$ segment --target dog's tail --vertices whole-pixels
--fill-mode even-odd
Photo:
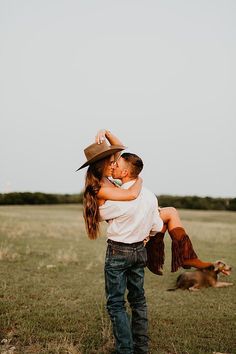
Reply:
[[[179,288],[178,285],[178,281],[180,277],[180,275],[179,275],[175,283],[173,283],[174,287],[172,288],[167,289],[167,291],[175,291]]]
[[[170,288],[166,290],[168,291],[175,291],[179,288],[176,287],[174,288]]]

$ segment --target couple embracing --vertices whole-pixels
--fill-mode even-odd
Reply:
[[[84,216],[87,233],[90,239],[97,239],[99,232],[99,223],[107,220],[107,248],[105,262],[105,286],[108,312],[112,322],[116,354],[148,354],[148,329],[147,308],[144,290],[144,269],[146,265],[153,273],[161,275],[164,262],[164,234],[167,229],[172,241],[172,271],[176,271],[180,267],[189,267],[203,268],[212,264],[200,261],[193,249],[192,244],[184,229],[177,210],[171,207],[159,208],[156,196],[142,185],[142,180],[139,175],[143,168],[143,163],[140,157],[132,153],[121,153],[125,148],[117,137],[108,130],[101,130],[96,134],[95,142],[84,150],[87,160],[78,170],[88,166],[85,179],[84,200]],[[131,321],[125,309],[125,295],[127,289],[127,298],[132,312]],[[118,180],[122,182],[121,186],[117,185]]]

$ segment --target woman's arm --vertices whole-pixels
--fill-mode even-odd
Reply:
[[[110,130],[102,129],[100,130],[99,130],[95,138],[95,142],[98,144],[100,144],[106,139],[108,140],[111,145],[123,145],[123,144],[115,135],[110,132]],[[114,159],[116,162],[119,158],[121,154],[121,152],[116,152],[114,155]]]
[[[123,145],[123,143],[113,134],[108,130],[104,129],[100,129],[102,130],[99,130],[95,138],[95,142],[99,144],[103,142],[106,138],[108,140],[111,145]],[[117,161],[119,158],[121,154],[121,152],[118,152],[114,154],[114,161]]]
[[[101,188],[96,196],[100,199],[106,200],[121,201],[126,201],[133,200],[137,198],[141,190],[142,186],[142,178],[138,177],[134,184],[130,187],[127,189],[123,189],[115,187],[101,187]]]
[[[113,134],[108,130],[104,129],[100,130],[99,130],[96,136],[95,140],[98,144],[102,143],[105,139],[106,138],[112,146],[113,145],[123,145],[123,143]]]

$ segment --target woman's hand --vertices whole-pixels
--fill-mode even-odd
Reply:
[[[100,144],[104,142],[107,139],[110,144],[113,145],[123,145],[123,143],[112,133],[108,130],[104,129],[100,129],[96,135],[95,139],[95,143]]]
[[[101,131],[100,129],[96,135],[95,140],[95,141],[97,144],[101,144],[106,138],[106,131],[107,133],[106,129],[101,129]]]

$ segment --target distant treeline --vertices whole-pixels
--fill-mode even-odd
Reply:
[[[184,209],[188,209],[211,210],[227,210],[236,211],[236,198],[214,198],[210,197],[188,196],[178,196],[162,195],[158,197],[159,206],[164,207],[169,206],[173,206],[178,209],[180,208]]]
[[[170,206],[176,207],[178,209],[189,209],[212,210],[227,210],[236,211],[236,198],[215,198],[209,197],[187,196],[181,196],[159,195],[158,198],[159,204],[161,207]],[[29,192],[16,192],[12,193],[0,194],[0,205],[25,205],[54,204],[82,203],[83,193],[77,194],[50,194],[38,192],[33,193]]]
[[[82,203],[82,197],[83,199],[82,193],[78,194],[50,194],[38,192],[33,193],[29,192],[12,192],[14,193],[10,193],[0,194],[0,205],[25,205],[27,204],[31,205],[46,204],[53,204]]]

